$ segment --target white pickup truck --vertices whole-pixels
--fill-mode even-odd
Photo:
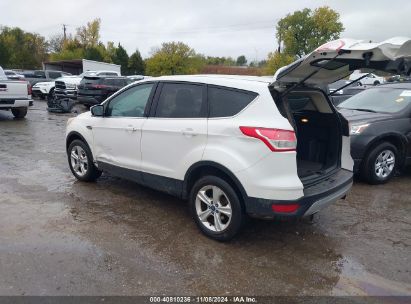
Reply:
[[[31,88],[30,84],[26,81],[14,80],[9,80],[5,74],[2,68],[0,66],[0,110],[11,110],[11,111],[15,118],[23,118],[27,115],[28,107],[33,105],[33,101],[31,97]]]

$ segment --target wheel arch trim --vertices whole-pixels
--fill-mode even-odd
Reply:
[[[241,197],[240,197],[242,201],[246,200],[247,196],[246,192],[240,181],[238,179],[229,169],[222,165],[212,161],[200,161],[190,166],[186,173],[184,177],[182,193],[182,198],[187,199],[189,195],[190,176],[197,170],[200,170],[201,168],[208,169],[212,169],[220,171],[226,175],[233,182],[236,187],[240,192]]]

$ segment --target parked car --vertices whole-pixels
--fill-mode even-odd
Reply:
[[[43,70],[34,70],[36,71],[27,72],[23,72],[23,74],[26,80],[29,81],[32,86],[39,82],[52,81],[60,77],[65,76],[71,75],[70,73],[62,72],[63,71]]]
[[[334,108],[324,91],[313,86],[326,85],[344,77],[354,61],[356,66],[386,70],[393,68],[400,70],[404,67],[404,56],[411,56],[410,41],[399,37],[376,45],[347,39],[335,41],[322,46],[307,56],[286,67],[279,69],[272,80],[260,77],[207,75],[158,77],[136,82],[118,91],[101,104],[93,106],[90,111],[68,120],[66,134],[66,144],[69,166],[74,176],[81,181],[94,181],[105,171],[188,200],[193,217],[200,230],[208,236],[217,240],[229,240],[240,230],[247,215],[263,218],[296,218],[310,216],[337,200],[346,196],[352,185],[353,161],[350,155],[349,125],[345,118]],[[372,52],[381,54],[374,59],[364,55]],[[400,55],[396,52],[403,44]]]
[[[362,178],[371,184],[378,184],[385,183],[393,177],[397,169],[400,170],[411,163],[411,83],[395,83],[378,86],[365,91],[348,99],[339,106],[340,112],[350,121],[351,127],[351,154],[354,159],[354,172],[358,173]]]
[[[49,98],[53,98],[54,94],[55,86],[55,82],[53,81],[49,81],[47,82],[37,82],[32,88],[32,93],[33,97],[37,97],[42,99]]]
[[[55,94],[56,98],[66,98],[77,99],[78,87],[83,77],[88,76],[120,76],[120,73],[113,71],[87,71],[77,76],[70,76],[56,79],[55,84]]]
[[[24,75],[18,73],[12,70],[4,70],[4,72],[8,79],[15,80],[23,80],[25,79]]]
[[[326,91],[329,95],[331,98],[331,100],[335,106],[337,106],[344,101],[349,98],[359,93],[368,88],[367,86],[363,86],[356,83],[350,84],[352,81],[346,80],[339,80],[327,86]],[[342,89],[339,89],[348,84],[350,85]]]
[[[23,118],[27,115],[28,107],[33,105],[33,101],[31,98],[31,88],[30,84],[26,81],[16,80],[12,80],[8,79],[2,68],[0,66],[0,110],[11,110],[11,111],[15,118]]]
[[[89,107],[93,105],[99,104],[123,87],[134,81],[126,77],[90,76],[85,76],[81,81],[78,87],[78,94],[77,99],[80,103],[85,105]]]
[[[357,82],[360,85],[378,85],[383,84],[386,82],[384,77],[377,76],[376,74],[370,73],[362,73],[357,71],[350,75],[349,80],[353,81],[363,76],[368,75]]]

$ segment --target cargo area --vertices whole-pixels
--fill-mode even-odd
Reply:
[[[276,102],[284,116],[287,117],[294,128],[297,139],[297,168],[298,174],[303,183],[306,184],[317,181],[339,167],[340,163],[340,159],[341,141],[342,137],[339,117],[332,109],[322,92],[314,90],[297,90],[291,92],[281,99],[283,102]]]

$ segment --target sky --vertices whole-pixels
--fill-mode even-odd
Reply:
[[[63,32],[62,25],[66,23],[68,33],[75,33],[76,28],[95,18],[101,18],[101,41],[105,42],[109,41],[120,42],[130,54],[138,48],[143,57],[149,57],[154,47],[159,47],[162,42],[182,41],[200,53],[211,56],[228,56],[235,57],[245,55],[249,61],[265,59],[268,53],[276,49],[275,28],[277,21],[289,13],[306,8],[314,8],[326,5],[339,12],[345,29],[341,36],[349,38],[377,41],[382,41],[394,36],[404,36],[411,37],[411,28],[409,24],[411,0],[288,0],[284,1],[266,0],[152,0],[69,0],[63,1],[41,0],[0,0],[0,25],[5,26],[19,27],[26,31],[39,33],[47,38],[54,34]]]

